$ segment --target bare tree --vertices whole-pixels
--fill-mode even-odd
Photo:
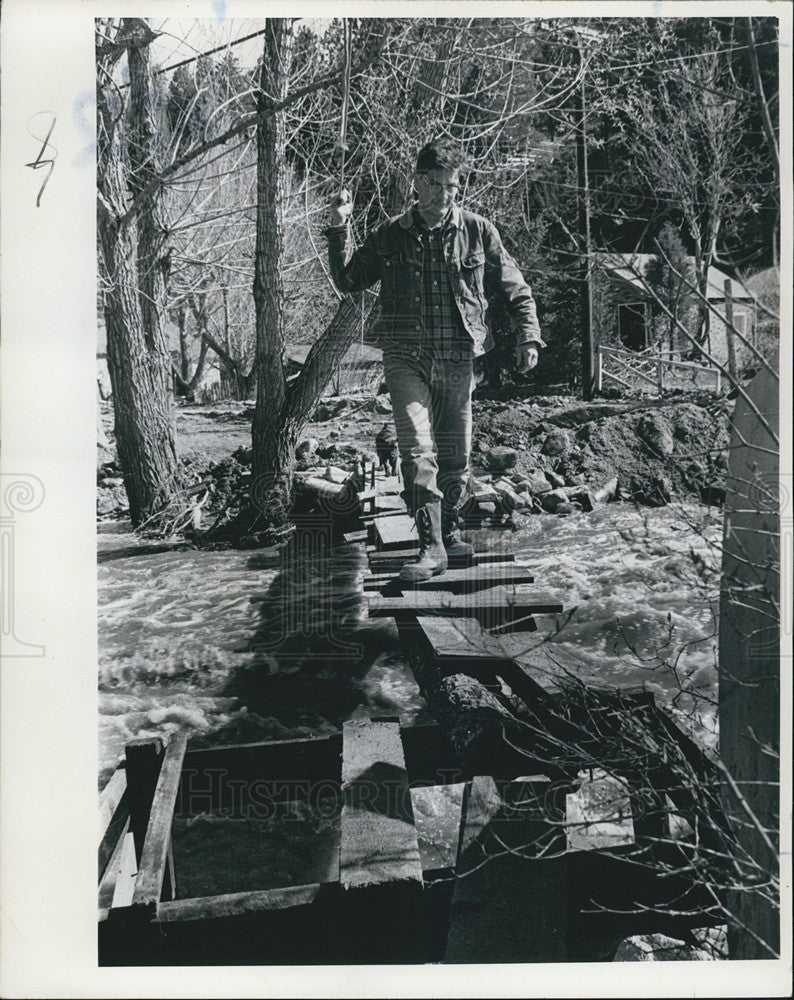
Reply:
[[[166,285],[169,267],[161,202],[155,188],[134,220],[127,213],[128,202],[150,184],[160,165],[160,131],[153,107],[149,47],[155,36],[144,20],[127,18],[116,24],[100,21],[97,40],[98,90],[98,212],[103,300],[108,347],[108,366],[113,390],[116,441],[134,526],[168,503],[178,489],[178,472],[170,388],[171,363],[164,326]],[[123,93],[113,71],[125,56],[129,74],[129,89]]]

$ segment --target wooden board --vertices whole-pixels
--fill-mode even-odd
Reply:
[[[366,595],[369,603],[369,617],[392,617],[396,614],[412,613],[417,614],[448,614],[479,617],[468,613],[489,608],[523,612],[527,614],[561,612],[562,606],[556,599],[536,591],[519,590],[518,588],[493,587],[486,590],[465,594],[455,594],[450,591],[438,590],[417,590],[394,597],[386,597],[375,593]]]
[[[373,546],[367,546],[367,553],[370,571],[374,574],[399,571],[406,562],[415,561],[417,554],[416,547],[383,551],[378,550]],[[493,564],[509,564],[515,561],[514,553],[495,551],[476,552],[470,557],[449,558],[449,565],[450,569]]]
[[[418,616],[416,620],[432,647],[436,656],[442,659],[479,659],[500,660],[505,658],[506,654],[499,638],[488,633],[476,619],[471,618]]]
[[[360,719],[345,722],[343,728],[342,783],[344,796],[341,821],[340,880],[345,888],[370,886],[397,881],[412,881],[421,885],[423,876],[416,830],[414,824],[399,723]]]
[[[377,543],[381,549],[397,548],[418,547],[419,542],[417,530],[413,520],[406,514],[398,514],[384,518],[377,518],[374,523]]]
[[[500,562],[459,568],[448,568],[444,573],[427,580],[413,583],[400,581],[393,573],[374,573],[364,577],[364,591],[379,590],[392,584],[397,588],[401,588],[404,593],[410,590],[442,590],[454,593],[471,592],[495,586],[508,587],[533,583],[535,578],[529,567],[513,563],[504,563]]]
[[[188,737],[184,731],[172,734],[166,749],[153,800],[132,901],[133,906],[156,907],[162,894],[168,868],[173,868],[169,863],[169,855],[171,844],[171,829]],[[176,893],[172,872],[169,876],[171,894]]]
[[[128,827],[129,811],[127,792],[126,770],[119,766],[100,795],[98,863],[98,877],[100,881],[116,849],[122,831]]]
[[[367,542],[370,533],[365,529],[343,533],[343,537],[346,543],[350,544],[363,543]]]
[[[512,805],[505,806],[503,791],[490,776],[474,777],[464,797],[462,813],[459,860],[444,961],[450,963],[564,961],[568,950],[568,879],[566,858],[539,859],[522,855],[526,848],[536,843],[545,826],[534,808],[528,810],[526,818]],[[534,794],[528,797],[542,804],[549,784],[542,780]],[[522,799],[537,779],[512,783]]]

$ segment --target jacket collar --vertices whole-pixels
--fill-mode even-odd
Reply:
[[[460,208],[457,204],[453,203],[449,218],[444,227],[452,226],[460,230],[463,226],[462,213]],[[397,221],[403,229],[411,229],[414,224],[413,213],[415,205],[411,205],[406,212],[399,216]]]

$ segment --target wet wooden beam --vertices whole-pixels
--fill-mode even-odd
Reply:
[[[100,795],[99,820],[98,877],[100,881],[115,851],[124,829],[128,826],[129,811],[126,770],[119,766]]]
[[[343,730],[342,781],[344,799],[341,820],[340,881],[345,888],[363,888],[396,881],[412,881],[420,885],[423,877],[416,830],[414,825],[408,781],[398,721],[379,721],[361,719],[345,722]]]
[[[173,871],[173,859],[171,855],[171,830],[188,736],[184,731],[173,734],[166,749],[151,807],[150,814],[133,897],[132,906],[156,907],[164,891],[175,896],[175,881]]]
[[[558,613],[562,611],[562,606],[557,599],[540,592],[520,591],[505,587],[492,587],[486,590],[472,593],[457,594],[444,590],[418,590],[395,597],[386,597],[376,594],[368,594],[369,617],[392,617],[399,613],[475,616],[479,618],[482,611],[486,609],[519,612],[528,615],[535,613]]]
[[[498,562],[461,568],[449,568],[444,573],[426,580],[413,583],[402,581],[392,573],[374,573],[364,579],[364,592],[389,588],[404,594],[416,591],[442,590],[454,593],[469,593],[496,586],[511,587],[534,583],[535,579],[533,572],[528,567],[513,563]]]
[[[396,514],[391,516],[376,518],[374,522],[376,537],[376,543],[381,550],[410,548],[411,547],[418,548],[419,542],[418,533],[413,520],[406,514]]]

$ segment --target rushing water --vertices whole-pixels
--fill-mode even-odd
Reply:
[[[365,561],[361,545],[303,552],[299,558],[275,550],[210,552],[148,543],[135,537],[126,525],[106,523],[99,528],[100,783],[119,759],[126,741],[188,728],[196,741],[216,744],[303,736],[338,729],[344,720],[358,714],[400,714],[404,722],[429,721],[428,710],[404,661],[393,624],[383,619],[366,620],[359,586]],[[478,547],[506,545],[533,568],[537,588],[556,596],[567,611],[560,619],[540,621],[540,632],[507,637],[511,653],[532,663],[622,687],[644,683],[710,742],[716,741],[716,613],[721,515],[695,504],[640,510],[625,504],[612,504],[564,518],[539,514],[514,532],[475,533]]]

